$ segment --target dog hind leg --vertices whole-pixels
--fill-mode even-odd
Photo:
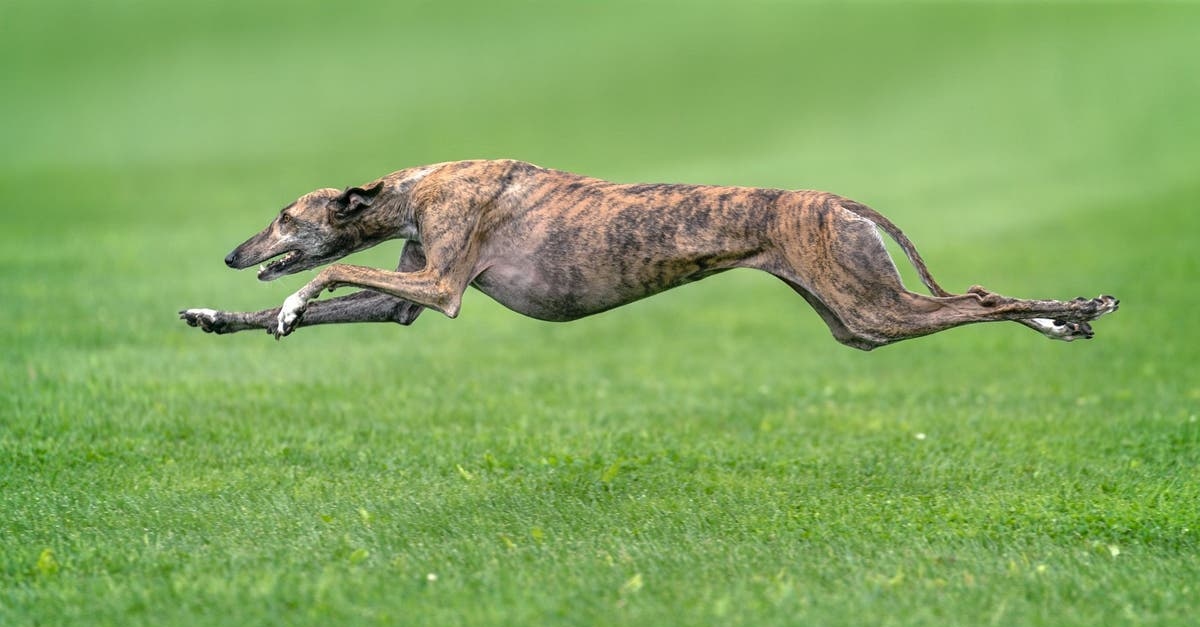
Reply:
[[[828,217],[821,233],[803,239],[806,249],[782,247],[779,258],[763,269],[783,279],[810,302],[826,322],[839,343],[866,350],[968,324],[993,321],[1015,321],[1054,339],[1068,340],[1091,337],[1092,331],[1088,322],[1117,309],[1118,301],[1109,295],[1091,299],[1079,298],[1069,301],[1015,299],[992,293],[977,286],[961,295],[927,296],[906,290],[873,222],[855,215],[836,213]]]

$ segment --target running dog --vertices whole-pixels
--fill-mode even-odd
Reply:
[[[229,268],[241,269],[267,262],[257,273],[263,282],[323,265],[388,240],[406,239],[396,271],[344,264],[330,265],[276,308],[249,313],[187,308],[179,316],[188,324],[216,334],[264,328],[278,340],[300,326],[357,322],[412,323],[426,307],[456,318],[467,286],[473,286],[513,311],[545,321],[567,321],[602,312],[733,268],[755,268],[783,280],[815,309],[839,342],[863,351],[970,323],[1013,320],[1050,338],[1067,341],[1094,336],[1089,322],[1118,308],[1118,300],[1109,295],[1065,301],[1013,299],[975,286],[963,294],[949,294],[935,282],[912,243],[891,221],[863,204],[826,192],[672,184],[620,184],[510,160],[476,160],[444,163],[401,170],[356,188],[315,190],[285,207],[264,230],[241,244],[224,259]],[[879,233],[880,228],[898,243],[933,296],[907,291]],[[362,289],[347,296],[315,302],[322,291],[342,287]]]

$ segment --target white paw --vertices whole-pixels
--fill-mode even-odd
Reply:
[[[1034,318],[1026,320],[1040,332],[1048,338],[1071,342],[1077,339],[1091,339],[1094,335],[1091,326],[1085,322],[1078,323],[1044,318]]]
[[[188,309],[183,312],[186,316],[199,319],[203,318],[211,321],[215,319],[218,313],[216,310],[207,308],[191,308],[193,309]]]
[[[221,312],[212,309],[204,308],[193,308],[191,309],[183,310],[179,312],[180,318],[186,322],[189,326],[198,327],[208,333],[224,331],[224,322],[221,318]]]
[[[277,338],[288,335],[294,328],[306,306],[306,302],[297,292],[286,298],[277,317],[277,327],[274,333]]]

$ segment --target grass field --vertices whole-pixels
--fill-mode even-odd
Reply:
[[[11,0],[0,5],[0,276],[6,288],[0,318],[0,625],[411,624],[450,625],[1192,625],[1200,611],[1200,328],[1196,323],[1200,186],[1200,7],[1186,4],[796,4],[780,2],[432,3],[57,3]],[[222,257],[293,198],[316,187],[353,185],[409,165],[473,157],[514,157],[612,179],[830,189],[873,205],[903,226],[947,289],[979,284],[1020,297],[1118,294],[1123,310],[1097,324],[1095,341],[1054,344],[1015,324],[978,325],[866,353],[839,346],[803,300],[770,276],[736,271],[567,326],[524,319],[473,292],[455,321],[428,312],[412,327],[369,325],[302,329],[279,343],[260,333],[209,337],[175,319],[181,307],[262,308],[276,305],[312,273],[263,284],[223,267]],[[354,257],[358,262],[390,267],[398,242]]]

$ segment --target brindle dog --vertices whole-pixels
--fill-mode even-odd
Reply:
[[[258,271],[262,281],[307,270],[392,239],[406,240],[396,271],[341,264],[330,265],[277,308],[250,313],[191,308],[179,313],[188,324],[216,334],[263,328],[279,339],[299,326],[354,322],[412,323],[426,307],[456,318],[466,287],[473,286],[517,313],[548,321],[567,321],[598,313],[732,268],[755,268],[779,277],[813,306],[840,343],[865,350],[979,321],[1015,321],[1056,340],[1093,337],[1089,321],[1116,310],[1119,302],[1111,296],[1066,301],[1013,299],[974,286],[964,294],[949,294],[934,281],[912,243],[890,220],[860,203],[825,192],[669,184],[619,184],[510,160],[453,162],[401,170],[360,187],[315,190],[284,208],[271,224],[228,254],[225,263],[239,269],[275,259]],[[933,297],[907,291],[877,229],[896,239]],[[345,286],[364,290],[347,296],[312,303],[322,291]]]

